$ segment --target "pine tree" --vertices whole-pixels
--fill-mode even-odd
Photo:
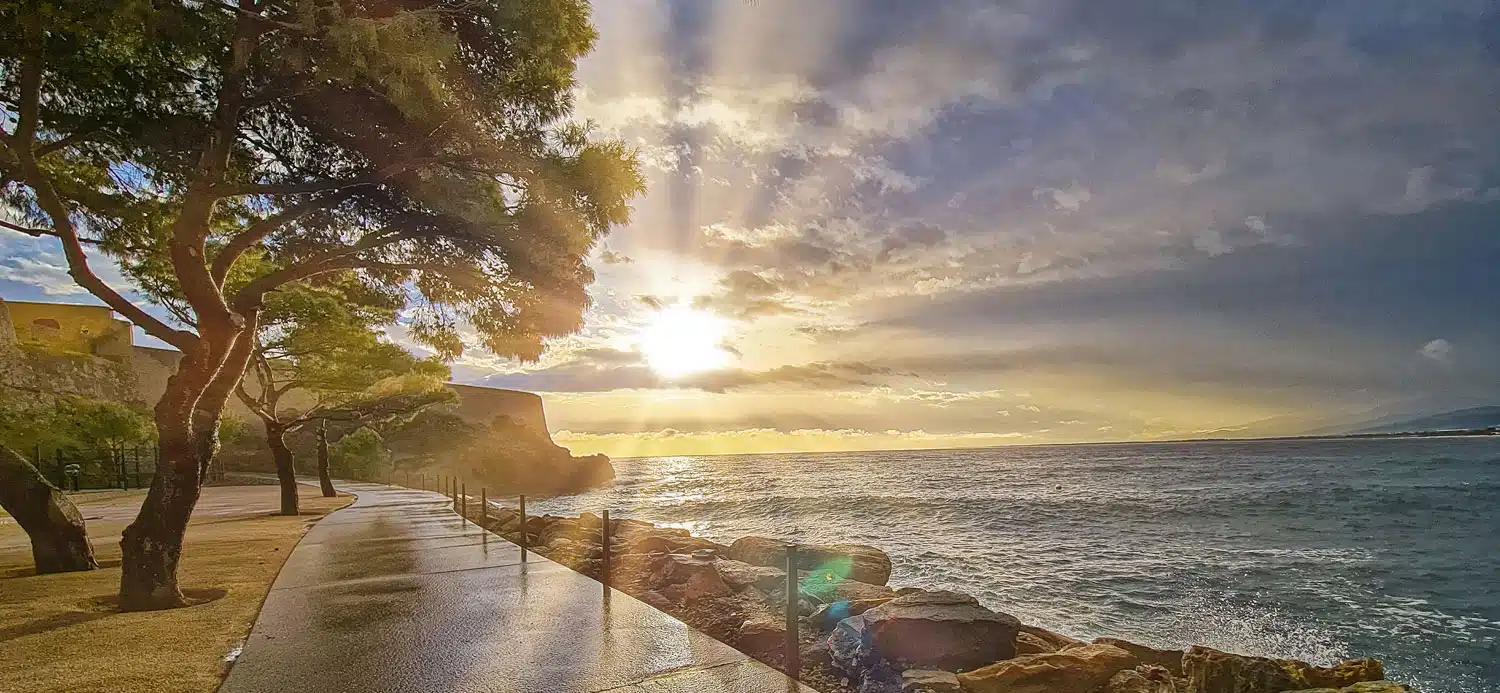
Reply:
[[[597,38],[584,0],[123,0],[24,0],[0,4],[0,195],[25,218],[6,227],[59,240],[74,280],[117,312],[183,354],[154,412],[161,454],[161,467],[136,519],[124,532],[121,603],[128,611],[182,605],[176,574],[184,532],[218,445],[218,422],[252,355],[267,294],[346,272],[372,288],[406,295],[409,333],[447,358],[461,351],[460,326],[498,355],[535,360],[546,338],[578,330],[592,274],[583,259],[601,235],[629,218],[628,202],[643,186],[632,154],[618,142],[599,140],[569,118],[575,64]],[[90,262],[90,250],[110,256],[175,318],[163,320],[100,279]]]

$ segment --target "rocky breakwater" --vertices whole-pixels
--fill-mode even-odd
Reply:
[[[889,586],[890,559],[877,548],[856,544],[798,545],[797,629],[802,681],[827,693],[1409,693],[1407,686],[1386,681],[1380,661],[1357,660],[1323,668],[1299,661],[1244,656],[1196,646],[1183,650],[1162,650],[1108,637],[1086,642],[1020,622],[1016,617],[986,608],[970,595]],[[601,545],[601,518],[588,513],[576,518],[538,516],[522,521],[514,510],[492,506],[481,520],[477,504],[471,503],[471,518],[514,543],[525,541],[539,554],[598,579],[606,549],[611,557],[611,585],[772,666],[782,667],[786,640],[786,543],[766,537],[744,537],[727,546],[674,529],[636,520],[612,520],[610,547]]]

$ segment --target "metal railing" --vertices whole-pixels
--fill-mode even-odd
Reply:
[[[92,448],[58,447],[49,451],[37,444],[32,451],[32,463],[49,481],[59,488],[69,491],[144,488],[150,485],[156,470],[158,455],[155,445],[149,444],[132,445],[106,445]]]
[[[800,670],[799,627],[801,590],[799,585],[798,544],[788,544],[785,559],[785,636],[783,659],[783,672],[794,679],[799,677]],[[467,484],[451,475],[436,474],[429,485],[429,474],[421,473],[414,478],[419,484],[412,486],[413,474],[406,472],[403,487],[444,493],[451,500],[453,511],[469,522]],[[598,579],[607,600],[612,589],[613,529],[609,509],[601,509],[599,535],[602,550]],[[525,494],[517,494],[518,534],[521,561],[526,561],[530,542]],[[490,532],[485,524],[489,518],[490,502],[487,487],[480,486],[479,520],[476,524]]]

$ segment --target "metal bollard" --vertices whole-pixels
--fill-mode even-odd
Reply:
[[[799,587],[797,549],[796,545],[788,545],[786,553],[786,593],[785,624],[786,636],[784,658],[784,671],[787,676],[797,678],[800,672],[800,657],[798,635],[799,611],[798,611],[800,592]]]
[[[467,518],[467,505],[466,484],[460,484],[460,515],[465,518]]]
[[[526,502],[526,496],[522,493],[519,497],[520,533],[521,559],[524,563],[527,559],[528,536]]]
[[[606,593],[608,592],[611,582],[611,533],[609,509],[602,510],[601,533],[602,560],[600,572],[600,580]]]
[[[481,503],[480,523],[482,527],[485,521],[487,521],[487,511],[488,507],[487,494],[487,490],[485,487],[481,487],[481,497],[480,499]]]

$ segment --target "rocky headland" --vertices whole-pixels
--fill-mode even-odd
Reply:
[[[1245,656],[1196,645],[1182,650],[1163,650],[1109,637],[1086,642],[1023,623],[1013,616],[986,608],[968,594],[890,586],[891,561],[882,550],[858,544],[798,545],[797,634],[800,664],[799,680],[827,693],[1410,693],[1407,686],[1385,680],[1382,662],[1365,658],[1323,668],[1302,661]],[[611,585],[774,667],[784,668],[786,633],[786,542],[752,535],[726,545],[690,535],[689,531],[627,519],[611,521]],[[482,518],[478,502],[469,502],[469,517],[486,529],[597,580],[606,550],[601,541],[601,518],[588,512],[579,517],[532,516],[522,525],[517,511],[492,504]]]

